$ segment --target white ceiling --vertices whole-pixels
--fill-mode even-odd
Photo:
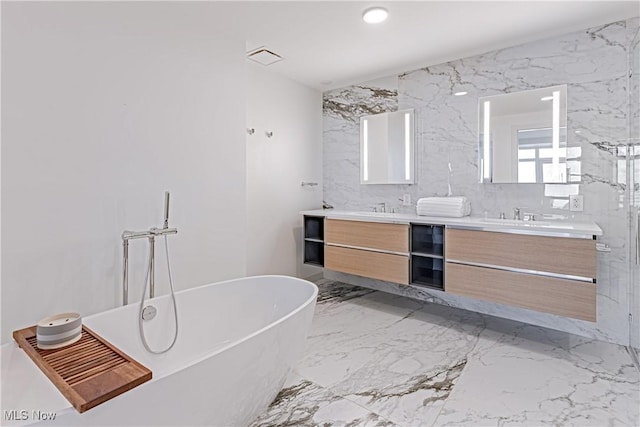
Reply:
[[[319,90],[327,90],[423,67],[530,41],[549,37],[640,15],[640,2],[636,1],[503,1],[499,2],[479,1],[364,1],[230,2],[226,4],[233,9],[234,19],[241,16],[239,23],[246,35],[248,51],[265,45],[286,59],[267,67],[272,71]],[[386,7],[389,12],[389,19],[380,25],[365,24],[361,18],[363,10],[373,5]]]

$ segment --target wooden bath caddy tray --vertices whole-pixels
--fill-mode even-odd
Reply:
[[[53,383],[80,414],[133,388],[151,379],[153,375],[151,371],[116,348],[87,327],[83,325],[80,340],[68,346],[57,349],[45,350],[37,348],[36,326],[14,331],[12,336],[18,344]]]

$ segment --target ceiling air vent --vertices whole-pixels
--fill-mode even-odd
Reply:
[[[247,58],[263,65],[267,66],[282,60],[284,59],[279,55],[271,51],[264,47],[259,48],[254,50],[247,53]]]

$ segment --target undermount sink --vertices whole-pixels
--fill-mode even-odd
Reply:
[[[553,226],[555,223],[548,221],[538,221],[509,219],[486,218],[481,220],[482,222],[494,224],[499,224],[509,226],[514,226],[537,227],[546,227]]]
[[[389,217],[399,215],[397,213],[379,212],[368,212],[364,211],[366,212],[355,212],[353,213],[362,216],[385,217]]]
[[[396,217],[400,214],[396,213],[381,212],[365,211],[337,211],[333,216],[349,216],[372,217],[378,217],[382,218],[389,217]]]

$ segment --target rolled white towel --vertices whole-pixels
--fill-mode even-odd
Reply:
[[[444,217],[457,217],[459,218],[462,217],[470,215],[464,211],[460,210],[446,210],[442,211],[428,210],[417,210],[417,215],[421,216]]]
[[[464,216],[468,214],[467,211],[469,210],[465,207],[460,207],[458,208],[417,208],[418,214],[430,215],[441,216],[447,216],[451,215],[460,216]]]
[[[444,206],[462,206],[468,202],[468,198],[461,196],[457,197],[434,197],[422,198],[417,201],[417,205],[426,205],[435,206],[439,205]]]
[[[442,211],[428,210],[417,210],[417,215],[421,216],[444,217],[458,217],[458,218],[470,215],[470,210],[446,210]]]
[[[466,197],[431,197],[419,199],[416,206],[417,214],[422,216],[462,217],[470,215],[471,209],[470,203]]]
[[[423,207],[417,207],[418,212],[419,211],[430,212],[459,212],[463,214],[466,213],[467,208],[466,206],[446,207],[437,207],[425,206]]]

